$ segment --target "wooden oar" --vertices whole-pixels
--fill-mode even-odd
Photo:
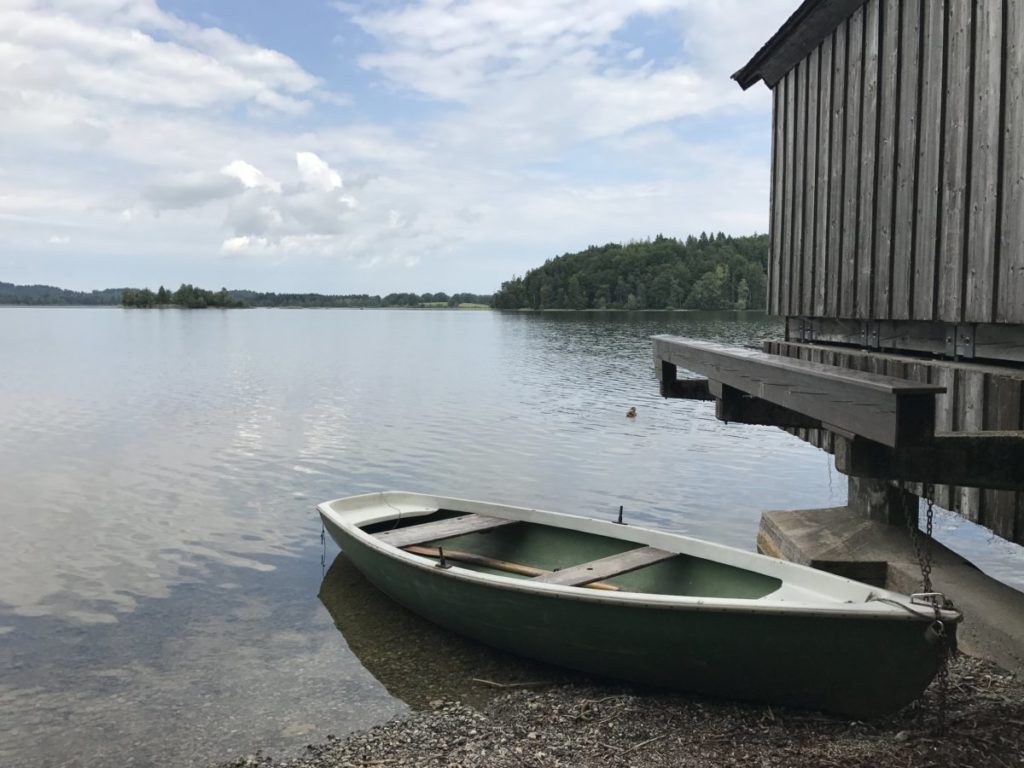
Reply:
[[[533,577],[550,574],[552,571],[523,564],[501,560],[473,553],[444,548],[444,557],[449,560],[477,565],[497,570]],[[412,545],[402,548],[407,552],[427,557],[440,558],[440,548]],[[602,582],[593,582],[581,586],[594,589],[610,591],[620,591],[620,587]]]

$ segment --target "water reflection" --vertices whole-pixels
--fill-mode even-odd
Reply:
[[[479,706],[505,691],[478,681],[482,680],[505,685],[530,682],[551,683],[584,679],[563,670],[508,654],[443,630],[402,607],[376,589],[355,567],[343,552],[335,558],[322,583],[318,596],[357,659],[391,694],[415,708],[427,708],[431,701],[441,698],[455,699]]]
[[[385,488],[407,489],[611,518],[623,503],[629,520],[751,549],[761,509],[830,506],[845,500],[845,484],[824,454],[778,430],[719,424],[707,403],[662,400],[653,373],[649,335],[668,332],[746,344],[779,334],[779,322],[754,313],[530,313],[377,311],[147,311],[0,308],[0,532],[0,765],[201,764],[226,749],[249,751],[263,744],[299,749],[311,734],[342,733],[406,710],[361,667],[315,598],[321,578],[317,501]],[[445,672],[445,680],[463,680],[474,666],[502,673],[470,653],[466,667]],[[412,638],[434,630],[420,626],[406,630]],[[393,660],[384,667],[412,670]]]

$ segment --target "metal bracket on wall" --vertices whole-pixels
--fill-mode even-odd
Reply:
[[[801,317],[796,318],[796,335],[800,343],[805,343],[813,341],[813,326],[811,322],[805,318]],[[787,323],[786,332],[789,337],[790,324]]]
[[[976,329],[974,324],[950,324],[946,326],[945,347],[945,356],[957,359],[973,359],[975,355],[975,345]]]
[[[880,323],[875,320],[867,320],[862,323],[861,336],[861,346],[865,348],[876,349],[880,349]]]

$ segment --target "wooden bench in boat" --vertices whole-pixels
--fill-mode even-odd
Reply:
[[[566,568],[536,577],[535,582],[568,586],[577,586],[623,574],[676,557],[679,554],[648,546],[643,546],[631,550]]]
[[[407,552],[440,560],[443,551],[444,556],[447,561],[469,564],[530,577],[534,577],[552,574],[553,571],[519,563],[499,559],[464,551],[448,549],[441,547],[409,545],[402,548]],[[583,585],[589,588],[610,591],[619,591],[620,587],[596,581]]]
[[[394,529],[376,534],[377,539],[399,548],[463,535],[491,530],[518,522],[514,520],[509,520],[476,514],[470,514],[443,520],[427,522]]]

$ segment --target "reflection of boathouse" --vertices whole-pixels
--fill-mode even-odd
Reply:
[[[1024,116],[1024,0],[807,0],[734,78],[745,89],[763,80],[774,96],[768,311],[785,318],[785,339],[767,342],[761,352],[664,337],[654,339],[655,360],[665,395],[715,400],[719,419],[779,426],[835,455],[838,469],[850,476],[848,508],[764,514],[757,542],[762,550],[910,592],[919,587],[920,570],[902,526],[924,496],[1012,541],[1024,545]],[[967,611],[962,639],[1010,668],[1024,670],[1024,599],[939,547],[934,580]],[[676,372],[689,371],[705,379],[681,379]]]

